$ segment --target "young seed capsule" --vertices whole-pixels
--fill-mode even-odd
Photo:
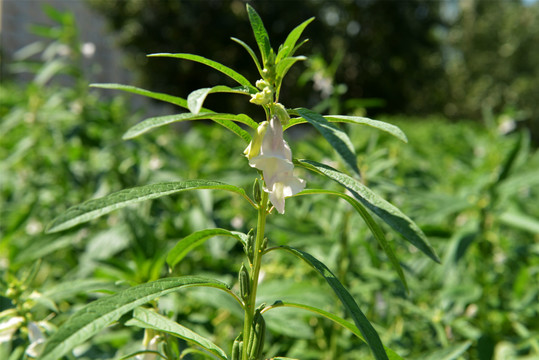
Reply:
[[[259,179],[257,178],[256,177],[253,186],[253,197],[256,203],[259,204],[260,204],[262,196],[262,191],[260,185]]]
[[[239,280],[240,292],[241,298],[246,302],[248,298],[250,293],[250,278],[249,273],[243,263],[242,265],[239,274]]]
[[[231,360],[241,360],[242,351],[243,345],[243,336],[241,332],[236,339],[234,341],[232,349]]]
[[[255,313],[249,338],[248,348],[247,353],[250,360],[257,360],[261,359],[263,347],[264,347],[265,337],[266,324],[264,319],[260,311],[259,307],[255,312]]]
[[[246,255],[247,255],[249,262],[249,263],[252,267],[253,257],[253,251],[255,238],[254,237],[254,229],[250,229],[250,231],[248,232],[246,241],[244,245],[244,250]]]

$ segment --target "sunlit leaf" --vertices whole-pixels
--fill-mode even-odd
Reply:
[[[195,232],[180,240],[168,253],[166,261],[169,266],[173,268],[194,248],[204,243],[208,239],[215,236],[226,236],[235,238],[244,244],[246,241],[246,235],[242,233],[230,231],[229,230],[217,228],[218,229],[207,229]]]
[[[232,192],[240,195],[251,202],[243,189],[216,181],[204,180],[189,180],[187,181],[160,183],[147,185],[123,190],[113,193],[104,197],[87,201],[79,205],[72,207],[51,222],[48,226],[46,231],[50,233],[64,230],[96,218],[129,205],[189,190],[210,189],[217,189]]]
[[[123,135],[123,139],[132,139],[155,128],[174,123],[179,122],[197,120],[211,120],[227,128],[239,136],[247,142],[251,141],[251,135],[233,122],[237,122],[245,124],[254,129],[259,125],[246,115],[242,114],[228,114],[209,112],[195,114],[191,113],[185,113],[148,118],[140,122],[132,127]]]
[[[220,85],[209,88],[204,88],[196,90],[190,93],[187,99],[187,104],[190,111],[194,114],[198,114],[202,107],[202,105],[206,98],[208,94],[213,93],[234,93],[239,94],[250,95],[251,93],[247,87],[239,87],[231,88],[227,86]]]
[[[154,92],[140,88],[132,86],[119,84],[109,83],[102,83],[100,84],[90,84],[90,87],[106,89],[120,90],[140,95],[162,101],[176,105],[186,109],[188,109],[187,100],[179,97],[157,92]],[[208,111],[207,109],[203,109],[203,111]]]
[[[283,249],[293,254],[306,262],[318,272],[327,282],[345,307],[350,313],[357,327],[377,360],[388,360],[384,347],[377,333],[363,313],[359,308],[357,304],[353,298],[336,277],[324,264],[309,254],[300,250],[287,246],[280,246],[274,249]]]
[[[234,70],[218,62],[197,55],[181,53],[157,53],[148,55],[148,57],[167,57],[184,59],[193,61],[198,62],[211,67],[230,77],[241,85],[248,87],[250,90],[257,91],[255,87],[242,75]]]
[[[293,55],[293,51],[299,38],[308,24],[314,20],[314,16],[299,25],[290,32],[282,46],[281,50],[278,53],[276,59],[276,63],[279,63],[280,60],[288,57]]]
[[[119,319],[123,315],[139,306],[164,295],[185,288],[197,286],[207,286],[229,291],[228,285],[218,281],[194,276],[185,276],[187,277],[166,278],[133,287],[115,294],[95,301],[87,305],[78,311],[69,319],[47,340],[42,354],[37,360],[56,360],[68,354],[71,350]]]
[[[310,170],[324,175],[342,185],[351,192],[353,196],[395,230],[401,234],[404,238],[436,262],[440,261],[434,250],[429,243],[424,233],[412,220],[393,205],[386,201],[360,182],[345,174],[329,166],[309,160],[294,160],[295,164]]]
[[[227,360],[226,354],[222,349],[206,338],[168,318],[155,312],[142,307],[137,307],[133,312],[133,318],[126,322],[126,326],[135,326],[143,328],[147,328],[167,333],[177,337],[196,344],[221,359]]]
[[[268,34],[260,17],[253,7],[248,4],[246,6],[250,23],[257,43],[259,47],[262,57],[263,61],[263,65],[265,65],[271,51],[271,47]]]
[[[262,70],[263,70],[255,53],[251,47],[247,44],[241,40],[233,37],[231,39],[239,44],[248,52],[256,66],[261,76],[262,76]]]
[[[359,176],[359,171],[354,147],[347,134],[330,123],[321,115],[308,109],[303,108],[299,108],[294,110],[304,119],[315,127],[342,158],[349,167]]]
[[[388,133],[394,136],[404,142],[408,141],[406,136],[402,130],[396,126],[383,121],[373,120],[368,118],[355,116],[351,116],[331,115],[332,116],[325,115],[324,118],[330,122],[335,122],[356,124],[369,126]],[[302,118],[294,118],[289,121],[287,125],[283,126],[284,131],[285,130],[295,125],[304,123],[308,122]]]

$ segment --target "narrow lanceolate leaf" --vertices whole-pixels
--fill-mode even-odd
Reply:
[[[148,57],[167,57],[184,59],[193,61],[198,62],[211,67],[230,77],[241,85],[248,87],[250,90],[257,91],[255,87],[242,75],[234,70],[218,62],[197,55],[181,53],[157,53],[148,55]]]
[[[237,122],[245,124],[254,129],[256,129],[258,125],[256,122],[246,115],[242,114],[228,114],[209,112],[204,112],[196,114],[190,113],[185,113],[155,117],[144,120],[133,126],[123,135],[123,139],[132,139],[153,129],[158,127],[167,125],[178,122],[197,120],[211,120],[229,129],[248,142],[250,141],[251,137],[248,132],[247,132],[233,122]]]
[[[353,145],[347,134],[330,123],[321,115],[308,109],[303,108],[299,108],[294,110],[308,122],[314,126],[337,152],[353,171],[359,176],[359,171],[356,158],[355,150]]]
[[[249,54],[253,60],[261,76],[262,76],[262,68],[256,55],[251,47],[247,44],[241,40],[233,37],[231,39],[242,46]]]
[[[331,271],[322,263],[311,255],[303,251],[286,246],[281,246],[278,248],[288,251],[306,262],[318,272],[327,282],[345,307],[350,312],[355,324],[360,331],[363,337],[371,349],[374,355],[377,360],[388,360],[388,358],[383,345],[377,333],[363,313],[359,308],[357,304],[349,292],[344,287]]]
[[[126,326],[135,326],[143,328],[147,328],[167,333],[195,344],[221,359],[227,360],[226,353],[219,347],[208,339],[166,317],[148,309],[141,307],[137,307],[133,312],[133,318],[126,322]]]
[[[202,105],[206,98],[208,94],[213,93],[232,93],[248,95],[255,92],[250,92],[249,87],[237,87],[231,88],[227,86],[220,85],[209,88],[204,88],[196,90],[190,93],[187,99],[187,104],[190,111],[194,114],[198,114],[202,107]]]
[[[267,308],[267,312],[268,311],[275,308],[284,307],[289,307],[303,309],[322,316],[332,321],[350,331],[365,343],[366,341],[357,327],[352,323],[333,314],[318,308],[302,304],[287,302],[280,301]],[[385,351],[388,356],[389,360],[405,360],[388,347],[384,346]]]
[[[329,116],[324,116],[324,118],[330,122],[351,123],[351,124],[366,125],[380,130],[388,133],[394,136],[403,142],[407,142],[407,138],[403,131],[396,126],[382,121],[374,120],[368,118],[355,116],[350,116],[333,115]],[[292,118],[287,125],[283,126],[284,131],[285,130],[295,125],[305,123],[307,122],[302,118]]]
[[[187,100],[182,98],[162,93],[154,92],[136,87],[127,85],[107,83],[103,83],[101,84],[90,84],[90,87],[106,89],[120,90],[136,94],[170,103],[187,109]]]
[[[342,185],[351,192],[353,196],[367,208],[373,212],[400,234],[408,241],[436,262],[441,262],[431,246],[422,230],[408,217],[397,208],[382,198],[360,182],[343,173],[329,166],[309,160],[294,160],[295,164],[310,170],[324,175]]]
[[[314,20],[314,16],[299,25],[290,32],[277,55],[276,60],[277,64],[280,60],[289,56],[293,56],[292,50],[293,51],[298,40],[307,25]]]
[[[244,244],[246,243],[247,235],[237,232],[230,231],[225,229],[215,228],[217,229],[207,229],[195,232],[179,241],[169,252],[166,259],[167,264],[172,268],[177,264],[194,248],[204,243],[208,239],[215,236],[226,236],[235,238]]]
[[[290,68],[298,61],[302,61],[308,59],[304,56],[298,56],[294,57],[288,57],[281,60],[276,66],[276,76],[278,79],[280,83]]]
[[[262,57],[263,61],[263,65],[265,65],[271,51],[271,47],[268,34],[266,30],[260,17],[253,7],[248,4],[246,5],[249,19],[255,38],[260,50]]]
[[[371,232],[386,254],[392,265],[406,289],[407,291],[408,288],[404,273],[397,258],[390,245],[387,241],[383,232],[380,227],[361,203],[352,197],[340,192],[321,189],[307,189],[293,196],[297,196],[313,194],[325,194],[338,196],[350,203],[363,219],[369,228]]]
[[[37,360],[53,360],[60,359],[70,351],[117,320],[123,315],[139,306],[169,293],[185,288],[197,286],[207,286],[229,291],[228,285],[215,280],[192,276],[167,278],[136,286],[93,302],[79,310],[69,319],[49,338],[41,355]]]
[[[364,117],[352,116],[333,115],[331,116],[323,116],[331,122],[339,122],[356,124],[369,126],[388,133],[394,136],[400,140],[406,143],[408,140],[404,132],[398,127],[389,123],[381,121],[369,119]]]
[[[60,231],[88,221],[129,205],[189,190],[210,189],[215,189],[224,190],[239,194],[252,203],[243,189],[216,181],[204,180],[187,180],[189,181],[158,183],[122,190],[101,198],[89,200],[79,205],[72,207],[51,222],[48,226],[46,231],[49,233]]]

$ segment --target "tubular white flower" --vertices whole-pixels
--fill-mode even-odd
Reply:
[[[258,155],[249,159],[249,165],[262,171],[266,185],[264,189],[269,195],[269,199],[278,212],[283,214],[285,210],[285,198],[292,196],[304,189],[306,182],[292,175],[294,167],[292,161],[292,155],[290,147],[284,139],[282,125],[278,117],[272,117],[267,126]],[[253,149],[254,143],[248,148],[252,153],[259,149]]]

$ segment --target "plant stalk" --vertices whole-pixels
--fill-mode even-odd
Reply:
[[[243,343],[242,360],[249,360],[247,352],[250,333],[255,311],[257,290],[262,256],[263,255],[261,247],[264,239],[268,202],[268,193],[262,191],[261,196],[261,200],[258,207],[258,215],[253,259],[250,278],[251,282],[250,287],[250,292],[245,307],[243,338]]]

